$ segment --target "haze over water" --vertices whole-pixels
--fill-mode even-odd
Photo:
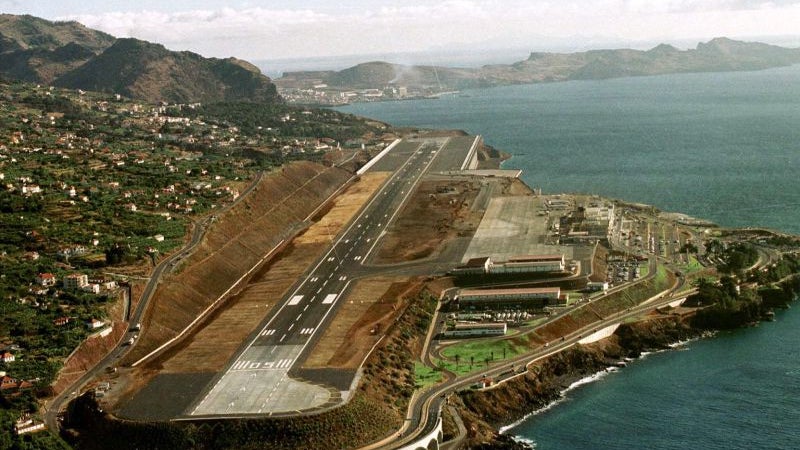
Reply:
[[[683,212],[727,226],[765,226],[800,234],[800,224],[793,213],[800,205],[800,190],[795,183],[800,165],[800,66],[755,72],[689,74],[516,86],[466,91],[459,96],[445,96],[440,99],[348,105],[340,110],[383,120],[394,125],[461,129],[483,136],[488,144],[514,155],[503,167],[523,169],[523,178],[529,185],[542,187],[545,193],[584,192],[652,204],[664,210]]]
[[[595,81],[581,81],[472,90],[439,99],[352,105],[339,109],[397,125],[461,129],[484,136],[486,143],[514,155],[503,167],[524,169],[523,178],[529,185],[542,187],[545,193],[585,192],[654,205],[663,210],[682,212],[729,227],[762,226],[800,235],[800,66],[755,72],[688,74]],[[800,312],[795,308],[777,315],[778,321],[689,344],[685,350],[657,354],[569,393],[567,401],[520,424],[508,432],[532,440],[538,449],[800,449]]]

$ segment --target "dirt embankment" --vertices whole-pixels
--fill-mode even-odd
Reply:
[[[253,274],[241,291],[227,300],[196,331],[189,334],[184,340],[162,356],[153,360],[154,366],[162,365],[164,371],[176,373],[214,371],[220,370],[227,363],[228,359],[275,305],[285,296],[297,279],[301,278],[304,271],[327,250],[330,242],[361,208],[385,179],[386,174],[370,173],[363,176],[334,199],[329,209],[321,218]],[[339,311],[333,325],[337,324],[343,312]],[[348,300],[345,310],[352,304],[353,300]]]
[[[338,310],[335,318],[315,347],[311,354],[304,364],[304,368],[338,368],[357,369],[399,313],[404,303],[403,297],[410,291],[418,288],[418,283],[408,283],[408,278],[390,277],[377,277],[358,281],[351,292],[347,295],[345,303]]]
[[[492,389],[484,391],[465,391],[460,395],[451,397],[450,402],[456,405],[468,431],[468,448],[521,448],[509,442],[507,437],[498,435],[496,431],[499,427],[517,421],[529,413],[543,407],[559,398],[561,392],[573,382],[602,370],[625,357],[638,357],[644,350],[664,349],[671,343],[699,335],[701,331],[690,327],[688,317],[661,316],[630,324],[623,324],[611,338],[591,345],[572,347],[530,367],[526,374]]]
[[[110,323],[111,331],[103,337],[100,332],[94,333],[80,344],[67,358],[52,387],[57,396],[83,375],[86,371],[94,366],[114,348],[128,329],[128,324],[125,320],[124,313],[124,291],[118,290],[117,299],[107,307],[108,320]]]
[[[70,356],[66,361],[53,386],[54,394],[59,394],[82,376],[85,372],[96,364],[104,357],[115,347],[127,330],[127,323],[116,321],[112,323],[112,331],[107,336],[94,335],[86,339]]]
[[[408,402],[415,388],[413,359],[418,356],[422,338],[425,334],[436,306],[436,299],[418,283],[411,282],[403,288],[396,286],[397,295],[402,297],[399,316],[387,325],[384,338],[365,363],[362,381],[353,399],[344,406],[321,414],[279,419],[262,418],[212,421],[140,422],[122,420],[98,409],[96,402],[87,394],[76,401],[66,424],[70,429],[68,438],[77,448],[86,449],[184,448],[199,449],[324,449],[356,448],[384,438],[402,425]]]
[[[165,278],[159,286],[144,321],[144,329],[138,344],[127,357],[127,363],[137,360],[177,334],[231,286],[282,240],[303,227],[307,216],[350,178],[350,174],[343,170],[308,162],[299,162],[284,167],[266,176],[246,198],[216,221],[196,251],[184,261],[178,272]]]

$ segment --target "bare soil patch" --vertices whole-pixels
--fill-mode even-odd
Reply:
[[[135,361],[176,335],[283,239],[302,229],[306,217],[340,187],[351,175],[345,171],[302,161],[286,166],[265,177],[251,194],[216,221],[194,254],[187,258],[180,272],[166,277],[159,286],[144,321],[144,329],[139,342],[125,360],[129,363]]]
[[[334,319],[304,364],[304,368],[358,368],[368,353],[400,312],[404,297],[413,287],[406,278],[390,277],[378,277],[358,281],[337,312]]]
[[[592,264],[592,274],[589,278],[590,281],[597,282],[607,281],[607,265],[608,249],[602,245],[597,245]]]
[[[115,347],[127,330],[127,324],[124,322],[113,322],[113,327],[112,331],[108,336],[102,337],[98,336],[89,338],[82,342],[66,361],[53,386],[56,396],[82,376],[85,372],[96,364],[111,350]]]
[[[155,360],[151,366],[162,368],[165,373],[211,372],[220,370],[248,336],[302,275],[311,264],[324,253],[331,238],[340,232],[343,228],[370,198],[386,178],[386,174],[375,173],[365,175],[360,181],[348,187],[344,193],[334,199],[330,208],[320,219],[289,244],[254,274],[248,284],[211,315],[203,327],[189,334],[183,342],[177,345],[162,357]]]
[[[473,211],[470,207],[480,191],[480,181],[458,179],[453,181],[431,180],[422,181],[382,241],[374,262],[378,264],[387,264],[418,260],[438,254],[447,242],[457,237],[468,237],[473,235],[480,221],[483,211]]]

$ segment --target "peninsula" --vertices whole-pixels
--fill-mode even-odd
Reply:
[[[593,80],[635,76],[644,76],[679,73],[760,70],[800,63],[800,49],[792,49],[754,42],[745,42],[724,38],[717,38],[705,43],[699,43],[695,49],[681,50],[665,43],[646,51],[629,49],[597,50],[574,53],[556,53],[534,52],[525,60],[509,64],[488,65],[477,68],[462,68],[416,65],[403,65],[380,61],[367,62],[339,71],[318,71],[288,72],[274,81],[285,99],[293,103],[337,105],[365,101],[397,100],[426,97],[430,98],[460,90],[495,86],[576,80]]]

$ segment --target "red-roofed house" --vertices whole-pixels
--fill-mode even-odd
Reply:
[[[15,357],[12,353],[8,352],[3,352],[0,356],[0,361],[4,363],[8,363],[13,362],[15,361]]]
[[[42,286],[48,287],[56,284],[56,277],[51,273],[40,273],[37,277],[36,282]]]

